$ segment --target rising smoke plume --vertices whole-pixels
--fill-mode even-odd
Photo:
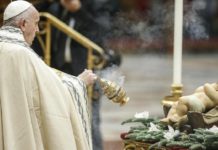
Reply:
[[[107,69],[102,70],[97,73],[100,77],[116,83],[117,84],[122,87],[124,83],[125,77],[123,76],[121,71],[118,66],[114,65],[110,67],[105,68]]]
[[[184,28],[188,33],[190,37],[190,38],[195,39],[208,39],[209,37],[209,36],[205,27],[205,22],[202,17],[201,15],[200,17],[200,12],[203,12],[205,10],[206,6],[206,1],[204,0],[193,0],[195,1],[191,2],[191,5],[187,5],[185,6],[185,10],[187,10],[184,15]]]

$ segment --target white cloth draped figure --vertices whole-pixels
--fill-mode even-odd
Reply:
[[[82,81],[75,77],[63,73],[60,77],[56,72],[48,66],[38,57],[25,41],[20,29],[8,26],[3,26],[0,30],[0,150],[92,150],[90,127],[90,119],[88,114],[86,88]]]

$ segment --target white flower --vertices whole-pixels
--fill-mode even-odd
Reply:
[[[148,132],[159,131],[161,130],[157,128],[160,127],[154,124],[155,123],[150,122],[150,126]]]
[[[179,134],[179,131],[178,130],[174,130],[171,126],[168,126],[168,131],[164,133],[164,138],[166,138],[168,140],[174,139],[172,138]]]
[[[214,126],[208,129],[205,130],[215,133],[218,133],[218,129],[214,124]]]
[[[149,116],[149,112],[145,111],[140,113],[135,112],[137,113],[133,116],[136,118],[143,118],[148,119]]]

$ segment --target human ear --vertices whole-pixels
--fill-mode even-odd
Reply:
[[[20,19],[18,23],[18,25],[22,32],[23,31],[24,32],[25,31],[26,21],[25,19]]]

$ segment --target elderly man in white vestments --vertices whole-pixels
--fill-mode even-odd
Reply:
[[[5,8],[3,19],[4,23],[0,30],[0,150],[91,150],[92,148],[91,142],[90,123],[87,107],[86,85],[93,83],[97,76],[89,70],[86,70],[77,77],[74,77],[52,69],[43,62],[34,52],[30,47],[35,35],[38,30],[39,14],[37,10],[28,2],[24,1],[13,1]]]

